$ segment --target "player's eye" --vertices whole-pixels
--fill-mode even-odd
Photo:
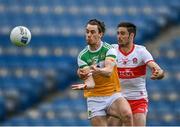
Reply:
[[[125,32],[124,31],[120,31],[119,34],[124,35],[125,35]]]
[[[92,30],[91,32],[92,34],[96,33],[96,31]]]
[[[89,33],[89,30],[86,30],[86,33]]]

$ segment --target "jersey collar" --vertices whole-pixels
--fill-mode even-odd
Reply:
[[[121,49],[119,45],[119,50],[124,56],[128,56],[131,52],[132,53],[135,47],[134,43],[133,46],[129,52],[127,52],[127,53],[122,50]]]
[[[88,50],[93,53],[98,52],[101,48],[103,44],[102,40],[100,46],[97,50],[91,50],[89,46],[88,44]]]

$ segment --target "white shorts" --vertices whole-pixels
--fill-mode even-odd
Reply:
[[[106,116],[107,114],[107,110],[111,105],[113,102],[119,98],[123,97],[121,93],[114,93],[113,95],[109,96],[93,97],[88,97],[87,100],[88,115],[88,119],[91,119],[92,117],[99,116]]]

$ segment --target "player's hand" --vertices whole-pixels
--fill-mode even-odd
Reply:
[[[89,72],[83,69],[80,69],[80,67],[77,71],[77,73],[80,79],[84,80],[87,79],[88,75],[89,77]]]
[[[90,66],[91,72],[93,75],[96,75],[100,73],[100,68],[96,66],[98,65],[95,65],[97,64],[93,65]]]
[[[153,72],[151,76],[151,79],[154,80],[158,79],[158,80],[163,78],[164,76],[164,71],[161,69],[157,69],[153,68]]]
[[[74,90],[83,90],[87,88],[87,85],[85,84],[75,84],[70,87]]]

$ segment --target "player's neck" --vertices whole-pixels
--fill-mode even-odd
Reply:
[[[98,44],[93,45],[89,45],[89,47],[91,51],[95,51],[99,49],[101,45],[101,42],[96,43]]]
[[[132,42],[130,43],[129,44],[125,46],[121,46],[120,49],[121,51],[125,53],[130,53],[128,52],[132,51],[133,47],[134,47],[134,43]]]

